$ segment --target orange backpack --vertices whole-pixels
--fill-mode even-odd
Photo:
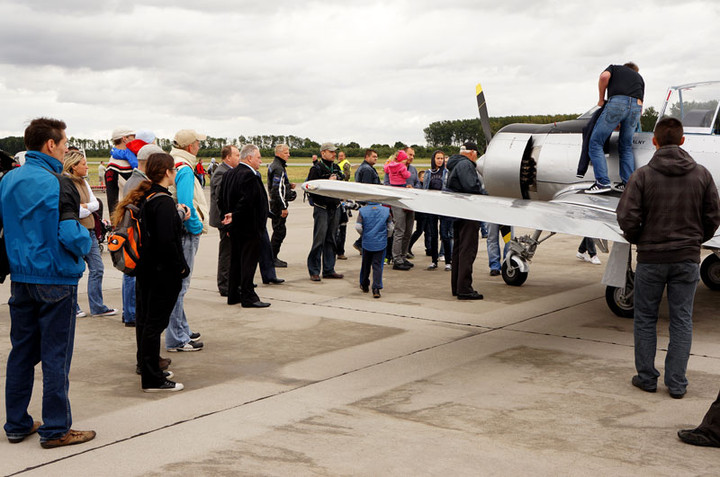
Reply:
[[[133,204],[128,204],[125,208],[122,220],[118,225],[110,234],[108,238],[108,247],[114,267],[129,276],[135,276],[140,259],[141,232],[140,229],[140,208]],[[163,195],[169,196],[169,194],[161,193],[153,193],[146,199],[146,203],[156,197]]]

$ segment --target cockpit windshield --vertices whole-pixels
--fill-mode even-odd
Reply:
[[[665,103],[660,113],[659,118],[667,116],[682,120],[685,134],[720,134],[720,122],[718,118],[718,112],[720,101],[720,81],[695,83],[671,87],[668,90]]]

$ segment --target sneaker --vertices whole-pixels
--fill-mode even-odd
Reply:
[[[392,269],[395,270],[409,271],[412,267],[403,263],[397,263],[393,265]]]
[[[101,317],[104,316],[111,316],[116,315],[118,310],[116,309],[109,308],[105,311],[101,313],[95,314],[92,315],[95,316]]]
[[[172,352],[187,352],[198,351],[202,350],[204,344],[199,341],[189,341],[189,342],[177,347],[171,348],[167,348],[167,351]]]
[[[97,432],[93,431],[78,431],[70,429],[66,435],[60,438],[41,442],[41,446],[46,449],[77,444],[87,442],[95,438]]]
[[[412,252],[408,252],[406,256],[409,259],[414,259],[415,257],[415,256]]]
[[[576,255],[577,258],[582,261],[590,262],[591,260],[588,253],[586,252],[583,253],[577,252]]]
[[[430,263],[432,264],[428,265],[427,270],[436,270],[438,267],[437,263]]]
[[[173,392],[180,391],[184,389],[183,383],[177,383],[166,379],[164,383],[157,387],[147,388],[142,388],[143,392],[151,393],[160,392]]]
[[[405,265],[410,267],[410,268],[414,267],[414,264],[411,262],[407,260],[404,260],[403,262]]]
[[[624,182],[619,182],[617,183],[613,183],[611,187],[612,190],[618,192],[623,193],[626,187],[626,183]]]
[[[339,254],[338,256],[337,254],[337,259],[340,260],[347,260],[347,256],[346,256],[343,254]]]
[[[595,256],[591,257],[590,261],[592,264],[599,265],[602,263],[596,254]]]
[[[381,297],[380,290],[376,288],[373,288],[373,298],[377,298],[376,299]]]
[[[82,311],[78,311],[76,314],[76,318],[82,318],[87,316],[86,312]]]
[[[13,444],[19,443],[23,441],[27,437],[37,432],[40,426],[41,428],[42,423],[38,421],[34,421],[32,426],[30,430],[25,434],[20,436],[8,437],[8,441]]]
[[[197,332],[194,332],[189,335],[189,337],[191,342],[198,341],[201,336],[201,334]]]
[[[638,375],[636,375],[632,377],[631,384],[636,387],[646,392],[651,393],[655,393],[657,389],[657,385],[655,383],[655,386],[643,384],[640,379]]]
[[[596,182],[591,186],[591,187],[585,190],[586,195],[587,194],[600,194],[610,192],[612,189],[610,185],[603,185]]]
[[[444,262],[445,260],[445,256],[443,255],[439,255],[438,257],[438,261]]]
[[[445,267],[445,271],[451,271],[452,269],[452,265],[450,264],[446,264]]]

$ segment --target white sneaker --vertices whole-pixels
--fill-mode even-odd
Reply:
[[[580,260],[584,261],[589,262],[592,260],[587,252],[582,253],[578,252],[576,253],[576,257]]]
[[[204,346],[203,342],[197,341],[189,341],[189,342],[184,344],[184,345],[172,348],[167,348],[167,352],[191,352],[198,351],[202,350]]]
[[[434,270],[438,268],[438,265],[435,263],[430,263],[432,264],[428,265],[427,270]]]
[[[452,269],[452,265],[450,264],[446,264],[445,267],[445,271],[451,271]]]
[[[86,312],[82,311],[80,311],[76,313],[76,318],[82,318],[87,316]]]
[[[595,256],[593,256],[590,261],[592,264],[599,265],[601,264],[601,262],[597,255]]]
[[[445,260],[445,259],[444,255],[439,255],[438,257],[438,261],[440,261],[444,262]]]

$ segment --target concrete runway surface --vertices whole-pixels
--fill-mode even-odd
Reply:
[[[427,271],[422,241],[415,245],[416,267],[409,272],[386,269],[381,300],[361,292],[357,283],[361,259],[351,245],[356,236],[351,218],[346,249],[349,259],[336,264],[345,279],[310,282],[305,264],[312,233],[311,207],[299,199],[291,205],[287,236],[280,255],[290,266],[277,271],[283,285],[263,285],[258,274],[258,294],[273,306],[259,310],[228,306],[216,291],[217,231],[203,236],[185,306],[192,330],[202,332],[203,352],[162,354],[173,359],[174,379],[186,385],[181,393],[143,394],[136,374],[134,329],[122,326],[120,316],[78,319],[70,383],[74,429],[96,429],[98,438],[86,444],[44,451],[35,435],[14,446],[0,439],[0,475],[61,476],[312,475],[316,476],[515,475],[717,475],[720,450],[687,446],[677,439],[676,430],[697,425],[720,388],[720,296],[700,284],[696,295],[694,340],[688,373],[690,385],[685,399],[672,400],[660,380],[657,394],[644,393],[629,384],[634,373],[632,320],[615,317],[606,306],[600,280],[604,267],[578,261],[574,254],[581,238],[557,235],[540,246],[525,286],[508,288],[499,277],[489,277],[484,240],[475,265],[475,286],[485,297],[484,301],[464,302],[451,298],[448,271]],[[121,308],[121,277],[105,252],[105,304]],[[8,283],[0,286],[0,360],[5,363],[9,349]],[[661,310],[657,365],[662,374],[667,338],[667,310]],[[41,372],[38,366],[31,415],[40,420]],[[79,286],[81,306],[88,310],[84,279]]]

